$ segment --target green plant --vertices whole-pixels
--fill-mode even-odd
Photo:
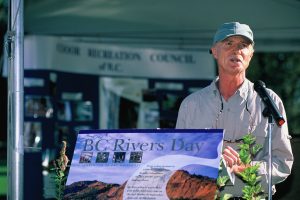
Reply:
[[[233,196],[230,194],[226,194],[220,195],[221,190],[222,191],[226,184],[229,179],[229,177],[227,176],[218,176],[217,181],[217,188],[216,192],[215,199],[222,200],[227,200],[231,198]],[[220,172],[222,170],[222,166],[220,164],[219,171]]]
[[[243,194],[243,199],[250,200],[257,200],[262,199],[261,195],[263,191],[262,187],[259,181],[261,177],[258,174],[258,170],[261,164],[257,163],[251,166],[251,163],[255,155],[259,152],[262,147],[262,144],[256,144],[256,138],[251,133],[247,133],[242,139],[242,144],[238,144],[239,150],[239,154],[241,161],[243,165],[248,166],[245,170],[239,174],[244,182],[245,182],[245,186],[242,190]],[[228,176],[219,176],[217,179],[217,189],[215,199],[222,200],[227,200],[231,198],[233,194],[227,194],[219,195],[224,188],[229,178]],[[222,169],[221,165],[219,171],[221,171]]]
[[[56,199],[61,200],[63,197],[66,179],[66,173],[67,165],[69,161],[68,157],[66,155],[66,147],[67,145],[65,141],[63,141],[59,156],[60,157],[53,162],[54,168],[51,170],[55,171],[54,179],[56,187]]]
[[[262,145],[260,144],[256,144],[256,138],[250,133],[246,134],[242,139],[243,143],[238,145],[240,149],[239,154],[242,163],[248,167],[245,170],[239,174],[244,182],[245,182],[245,186],[242,190],[243,194],[243,198],[247,200],[253,200],[262,199],[261,194],[264,192],[260,183],[260,176],[258,176],[258,170],[260,166],[259,162],[253,165],[251,163],[254,157],[259,151],[262,147]]]

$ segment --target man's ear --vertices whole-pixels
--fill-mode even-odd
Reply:
[[[251,60],[254,54],[254,49],[252,51],[251,58]]]
[[[216,60],[217,56],[217,50],[215,44],[212,48],[211,46],[210,52],[211,50],[211,53]]]

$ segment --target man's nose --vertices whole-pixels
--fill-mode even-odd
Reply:
[[[243,44],[236,44],[232,46],[232,49],[235,51],[239,51],[243,49],[244,48]]]
[[[244,48],[244,45],[242,44],[237,44],[234,46],[236,47],[234,48],[239,50]]]

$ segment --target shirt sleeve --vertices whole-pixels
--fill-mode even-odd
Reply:
[[[176,125],[176,129],[182,129],[186,128],[186,120],[187,108],[187,104],[185,99],[181,104],[179,109],[178,114]]]
[[[288,129],[287,122],[280,127],[275,124],[273,125],[272,134],[272,185],[278,184],[286,179],[290,175],[294,159],[291,147],[290,141],[291,137],[289,134]],[[268,192],[268,160],[269,156],[268,149],[268,136],[267,136],[263,150],[263,157],[256,162],[261,162],[259,172],[261,176],[261,182],[264,189]],[[276,99],[279,110],[282,114],[286,120],[286,115],[284,107],[282,102],[278,97],[274,99]]]

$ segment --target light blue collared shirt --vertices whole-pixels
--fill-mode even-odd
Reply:
[[[256,137],[256,144],[263,144],[263,149],[255,156],[254,161],[261,161],[259,172],[262,178],[261,183],[266,194],[268,191],[267,177],[268,146],[268,119],[263,116],[262,113],[265,107],[260,97],[253,89],[253,83],[246,79],[239,89],[226,102],[220,94],[216,85],[218,78],[208,86],[186,97],[181,104],[178,115],[176,126],[177,129],[194,129],[213,128],[224,129],[224,146],[228,145],[238,150],[237,144],[244,135],[250,132]],[[272,186],[286,179],[290,174],[294,158],[293,157],[287,123],[279,127],[274,124],[272,135]],[[234,185],[230,182],[223,192],[232,194],[235,196],[242,196],[242,192],[243,182],[237,177]],[[274,101],[283,117],[286,119],[286,113],[282,101],[276,93],[269,89],[267,90]]]

